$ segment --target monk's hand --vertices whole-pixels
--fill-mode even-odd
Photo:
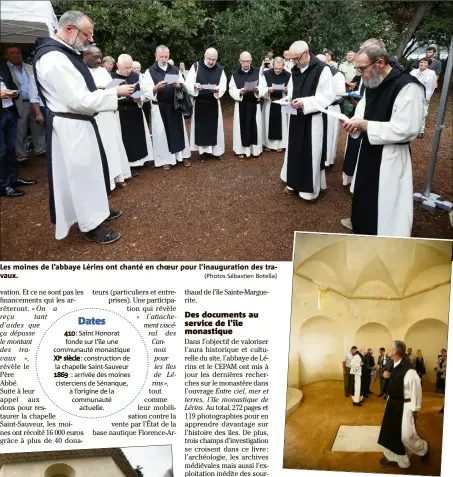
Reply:
[[[0,99],[5,99],[11,97],[8,95],[8,91],[10,90],[4,89],[0,89]]]
[[[133,94],[135,89],[135,86],[131,85],[122,85],[117,88],[117,95],[121,97],[129,96]]]
[[[272,93],[276,90],[273,88],[268,88],[268,92],[271,93]]]
[[[288,92],[288,88],[284,87],[286,88],[283,88],[283,93],[287,93]]]
[[[155,85],[153,89],[153,92],[157,92],[160,89],[164,88],[167,84],[165,81],[161,81]]]
[[[367,121],[362,119],[356,119],[352,118],[350,121],[344,122],[343,126],[349,133],[353,133],[365,131],[367,130]]]
[[[44,118],[41,112],[39,112],[38,114],[37,112],[35,119],[36,123],[40,124],[44,124]]]
[[[386,379],[390,378],[391,375],[392,374],[387,371],[384,371],[383,374],[384,379]]]
[[[255,87],[254,90],[255,93],[259,92],[259,88],[257,87]]]
[[[241,94],[245,94],[249,91],[244,88],[241,88],[240,92]]]
[[[219,93],[219,88],[215,88],[211,91],[213,91],[213,93]]]
[[[303,109],[303,100],[302,98],[298,98],[298,99],[293,100],[291,104],[293,108],[298,109]]]
[[[195,85],[195,89],[198,91],[202,91],[204,89],[202,88],[200,83],[196,83]]]
[[[172,84],[175,88],[179,89],[181,86],[180,82],[178,82],[180,81],[176,82]]]

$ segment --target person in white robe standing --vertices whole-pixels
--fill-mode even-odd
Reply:
[[[117,183],[122,187],[126,186],[125,180],[131,178],[131,172],[125,148],[122,140],[120,124],[116,113],[112,111],[99,113],[96,117],[96,120],[106,154],[109,166],[110,180],[110,186],[111,190],[115,189]],[[84,61],[87,65],[94,79],[98,89],[104,89],[112,80],[111,76],[105,69],[101,67],[102,57],[102,52],[97,46],[90,46],[84,53]]]
[[[354,137],[362,137],[358,159],[351,188],[353,194],[351,223],[354,234],[411,237],[413,217],[413,187],[410,142],[418,136],[423,117],[425,97],[424,88],[416,78],[398,68],[389,66],[387,49],[378,46],[369,46],[360,50],[355,59],[357,69],[362,76],[366,94],[357,106],[354,117],[344,123],[345,129]]]
[[[154,160],[153,147],[150,136],[149,126],[142,108],[146,98],[141,88],[140,74],[133,70],[133,61],[131,55],[123,54],[118,57],[117,64],[117,70],[111,74],[113,78],[135,86],[134,97],[120,99],[118,107],[123,143],[126,150],[131,171],[133,176],[137,175],[140,168]]]
[[[362,359],[356,348],[353,358],[350,363],[350,374],[354,376],[354,392],[351,396],[354,406],[361,406],[361,401],[363,401],[362,389],[361,388],[362,363]]]
[[[266,151],[274,150],[280,152],[287,147],[288,125],[288,115],[282,111],[282,107],[280,105],[272,102],[280,99],[288,93],[287,87],[291,74],[284,69],[284,61],[282,57],[278,57],[273,60],[273,67],[267,70],[262,74],[261,79],[265,92],[262,115],[263,123],[263,143]],[[276,87],[282,89],[275,89]]]
[[[420,131],[418,138],[421,139],[424,137],[425,125],[426,118],[428,114],[429,102],[436,88],[437,78],[436,74],[433,70],[429,69],[431,63],[431,59],[427,58],[422,58],[419,62],[419,68],[411,71],[410,74],[415,77],[424,85],[425,89],[425,98],[426,100],[424,110],[424,115]]]
[[[262,152],[262,125],[260,99],[264,96],[265,92],[264,84],[260,80],[260,69],[252,66],[252,58],[249,52],[242,52],[239,59],[240,67],[233,72],[229,85],[229,93],[235,102],[233,128],[233,152],[241,159],[252,156],[259,157]],[[245,89],[246,83],[257,83],[253,89]]]
[[[325,165],[329,167],[334,164],[337,150],[338,139],[340,130],[340,124],[339,119],[332,116],[327,116],[327,148]],[[345,78],[343,73],[339,71],[336,67],[328,63],[326,56],[321,54],[316,56],[330,67],[335,85],[336,98],[332,104],[327,109],[339,114],[341,113],[341,109],[340,105],[343,98],[341,95],[346,93]]]
[[[201,163],[205,161],[209,156],[214,157],[224,161],[225,145],[223,119],[220,99],[226,91],[227,87],[227,82],[225,73],[223,67],[217,64],[218,52],[213,48],[208,48],[204,54],[204,58],[195,63],[190,69],[187,76],[186,85],[189,94],[193,97],[194,105],[191,126],[190,143],[191,151],[199,151]],[[215,89],[203,89],[205,85],[209,85]]]
[[[164,170],[168,170],[179,162],[183,162],[187,168],[191,165],[190,159],[191,155],[184,118],[182,112],[174,110],[175,89],[179,90],[184,83],[184,79],[178,68],[170,64],[169,58],[170,54],[169,48],[163,44],[156,48],[156,61],[145,73],[142,88],[146,98],[151,101],[151,119],[154,150],[155,167],[163,167]],[[167,74],[178,78],[172,84],[168,84],[165,80]]]
[[[292,69],[292,75],[288,85],[288,99],[298,114],[290,114],[289,123],[288,144],[281,173],[281,180],[286,183],[285,193],[290,194],[298,193],[301,198],[308,201],[317,199],[322,189],[327,189],[325,174],[325,164],[327,148],[327,136],[324,132],[327,124],[327,116],[319,111],[334,102],[336,96],[334,83],[330,67],[316,58],[309,50],[308,44],[303,41],[296,41],[291,45],[288,55],[294,61],[295,65]]]
[[[77,223],[87,240],[103,244],[112,243],[120,238],[120,234],[104,225],[104,221],[117,218],[122,213],[109,210],[108,195],[110,191],[110,181],[107,160],[94,116],[100,112],[117,110],[118,104],[118,96],[127,96],[132,94],[134,88],[126,85],[106,90],[98,90],[88,67],[84,64],[81,54],[93,39],[94,24],[90,18],[81,12],[69,11],[62,15],[55,38],[38,38],[34,59],[34,68],[36,84],[43,103],[49,110],[47,129],[49,138],[47,151],[48,155],[50,205],[52,222],[56,224],[56,238],[61,239],[66,237],[72,224]]]
[[[384,449],[384,456],[379,460],[381,467],[398,467],[404,469],[410,468],[410,455],[414,454],[420,456],[422,463],[427,463],[430,455],[430,448],[429,443],[421,438],[417,433],[416,424],[418,413],[422,405],[422,388],[420,378],[407,357],[405,343],[401,341],[395,341],[392,345],[391,352],[393,359],[393,366],[390,371],[384,371],[384,378],[389,379],[387,389],[387,401],[378,442]]]

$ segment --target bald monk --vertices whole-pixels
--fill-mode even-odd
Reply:
[[[332,104],[336,98],[335,85],[330,67],[314,56],[309,50],[308,44],[303,41],[296,41],[291,45],[288,55],[293,61],[295,65],[291,71],[292,75],[288,85],[288,98],[291,102],[293,108],[297,111],[297,115],[290,115],[288,142],[284,163],[281,173],[281,179],[288,184],[284,191],[288,194],[297,194],[303,199],[309,201],[317,199],[321,189],[326,189],[325,168],[325,163],[327,155],[327,134],[324,134],[327,116],[319,111]]]
[[[229,91],[230,95],[235,101],[233,132],[233,150],[240,159],[251,156],[258,157],[262,152],[262,134],[260,98],[265,95],[266,89],[263,83],[260,84],[260,69],[252,66],[252,58],[249,52],[242,52],[239,59],[240,67],[233,72],[229,85]],[[256,87],[252,90],[245,89],[246,83],[252,83],[257,82]]]
[[[225,146],[223,120],[220,99],[224,94],[227,88],[227,82],[225,73],[223,67],[217,64],[218,52],[213,48],[208,48],[204,54],[204,58],[193,64],[187,76],[186,85],[190,95],[194,98],[194,111],[191,125],[190,146],[192,151],[199,151],[201,163],[209,157],[215,157],[220,160],[224,159]],[[214,89],[203,88],[209,85]]]

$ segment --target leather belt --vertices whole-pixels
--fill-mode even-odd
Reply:
[[[22,102],[30,102],[30,100],[26,99],[22,99]]]
[[[70,119],[88,121],[92,121],[92,119],[99,113],[96,113],[92,116],[73,113],[68,113],[52,112],[51,110],[50,115],[54,116],[59,117]]]
[[[152,101],[152,104],[162,106],[172,106],[172,104],[168,103],[159,102],[155,101]]]

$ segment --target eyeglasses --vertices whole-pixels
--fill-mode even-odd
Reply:
[[[251,63],[251,60],[240,60],[240,63]]]
[[[379,58],[379,59],[365,66],[358,67],[358,66],[355,67],[358,72],[362,73],[369,67],[381,60],[383,58]]]
[[[94,38],[94,33],[87,33],[84,31],[80,29],[74,25],[68,25],[80,32],[84,34],[87,39],[89,39],[93,40]]]

